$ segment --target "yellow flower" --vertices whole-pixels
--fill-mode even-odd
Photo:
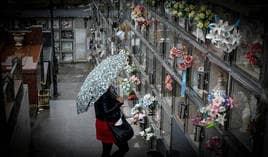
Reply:
[[[188,16],[189,17],[193,17],[195,14],[195,12],[193,11],[191,11]]]
[[[204,23],[204,27],[206,27],[207,28],[209,24],[209,21],[205,21]]]
[[[200,8],[200,11],[204,12],[205,10],[206,12],[207,6],[206,5],[202,5]]]
[[[183,15],[183,13],[181,11],[177,13],[177,16],[182,17]]]
[[[179,3],[179,8],[182,9],[184,8],[184,4],[182,2],[180,5]]]
[[[199,21],[199,17],[197,16],[195,16],[194,19],[195,21]]]
[[[208,9],[206,11],[206,15],[208,15],[212,14],[212,11]]]
[[[200,19],[205,19],[206,15],[204,13],[200,13],[199,16]]]
[[[184,10],[187,12],[190,12],[190,8],[188,7],[187,6]]]
[[[195,7],[195,6],[191,4],[190,6],[189,4],[189,7],[192,11]]]
[[[200,21],[199,23],[198,21],[197,27],[202,28],[204,27],[204,24]]]
[[[179,8],[179,4],[180,3],[176,2],[173,7],[176,9]]]
[[[176,15],[177,13],[177,11],[175,10],[173,10],[173,15]]]

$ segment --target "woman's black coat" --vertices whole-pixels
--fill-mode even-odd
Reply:
[[[120,117],[121,116],[120,107],[123,103],[121,103],[117,100],[116,99],[112,93],[111,93],[109,89],[108,91],[101,96],[95,103],[94,105],[95,109],[95,112],[96,118],[100,120],[113,122],[117,121]]]

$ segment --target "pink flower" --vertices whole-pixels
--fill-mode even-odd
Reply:
[[[213,104],[212,107],[213,110],[217,110],[217,112],[220,106],[216,104]]]
[[[165,88],[169,90],[170,92],[172,89],[172,84],[171,83],[167,83],[165,86]]]
[[[228,99],[228,106],[231,108],[229,109],[233,108],[233,100],[230,96]]]
[[[220,106],[222,102],[221,99],[216,97],[216,98],[212,100],[214,106],[215,105]]]
[[[200,124],[198,125],[203,126],[205,126],[209,123],[204,119],[198,123]]]
[[[172,79],[171,75],[167,75],[165,81],[166,85],[168,83],[172,83],[173,82]]]
[[[218,112],[218,110],[216,110],[212,109],[209,114],[212,118],[215,118]]]
[[[173,58],[178,58],[180,55],[178,50],[174,47],[170,50],[170,57]]]

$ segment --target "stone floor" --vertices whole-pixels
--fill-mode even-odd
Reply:
[[[77,64],[63,64],[59,66],[58,83],[59,96],[57,98],[50,101],[50,109],[46,110],[40,111],[36,119],[32,128],[31,157],[99,157],[102,149],[101,144],[95,137],[95,116],[93,107],[90,108],[88,112],[77,115],[76,111],[75,98],[84,80],[89,72],[89,66],[85,63],[81,63]],[[126,157],[132,157],[137,156],[141,157],[146,156],[146,147],[145,142],[138,134],[140,129],[136,126],[133,126],[135,134],[135,136],[129,141],[130,149]],[[126,105],[125,110],[128,110],[128,105]],[[113,152],[117,149],[114,145]]]

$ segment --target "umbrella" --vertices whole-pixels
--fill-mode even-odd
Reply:
[[[122,53],[115,55],[113,55],[105,59],[92,70],[87,77],[83,83],[76,99],[77,108],[77,112],[78,114],[84,112],[86,112],[90,106],[91,106],[97,101],[99,97],[105,93],[109,87],[116,79],[120,71],[124,69],[124,68],[127,64],[127,55]]]

